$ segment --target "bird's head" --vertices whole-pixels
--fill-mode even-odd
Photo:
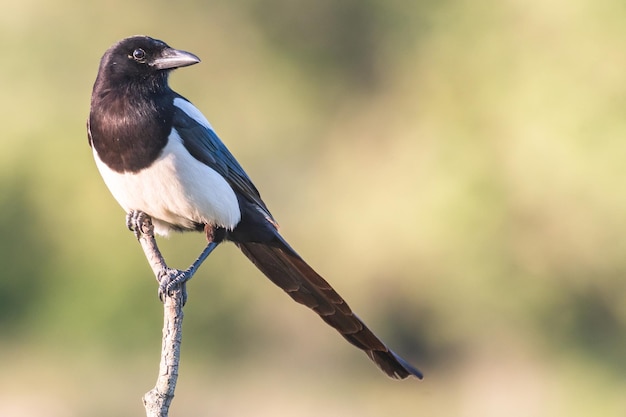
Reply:
[[[108,81],[114,85],[119,85],[140,83],[161,84],[166,85],[168,73],[174,69],[191,65],[201,62],[198,57],[188,52],[171,48],[164,42],[145,36],[133,36],[119,41],[106,51],[101,60],[99,75],[105,76]]]

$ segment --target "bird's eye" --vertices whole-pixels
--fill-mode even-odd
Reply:
[[[146,54],[144,50],[140,48],[133,50],[132,57],[137,61],[143,61],[145,58]]]

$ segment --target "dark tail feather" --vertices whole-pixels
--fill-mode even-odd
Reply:
[[[362,350],[390,377],[402,379],[412,375],[422,380],[423,374],[385,346],[383,342],[375,336],[351,310],[347,304],[322,277],[313,270],[279,235],[270,243],[236,243],[247,257],[273,282],[285,291],[296,301],[314,310],[328,324],[334,328],[347,340],[352,344]]]

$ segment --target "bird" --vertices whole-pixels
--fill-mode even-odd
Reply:
[[[221,242],[233,242],[261,272],[297,302],[310,308],[354,346],[362,350],[387,375],[398,380],[412,376],[422,379],[423,373],[391,350],[364,324],[343,299],[287,242],[279,233],[277,224],[257,189],[241,166],[217,135],[213,127],[202,113],[188,100],[170,88],[168,78],[173,70],[199,63],[201,59],[189,52],[173,48],[164,42],[148,36],[138,35],[123,39],[111,46],[102,56],[93,88],[87,125],[88,139],[97,167],[108,189],[127,214],[127,221],[132,228],[133,219],[140,213],[150,217],[156,234],[166,236],[173,231],[205,232],[208,243],[197,263],[201,263]],[[159,290],[165,293],[174,285],[182,285],[189,277],[182,275],[174,277],[163,274]]]

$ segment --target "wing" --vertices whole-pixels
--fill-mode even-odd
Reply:
[[[193,157],[212,168],[223,176],[236,193],[255,205],[268,221],[276,226],[276,222],[261,198],[260,194],[241,166],[219,138],[208,121],[193,104],[181,96],[177,96],[174,100],[173,128],[177,131],[182,140],[185,147]]]

